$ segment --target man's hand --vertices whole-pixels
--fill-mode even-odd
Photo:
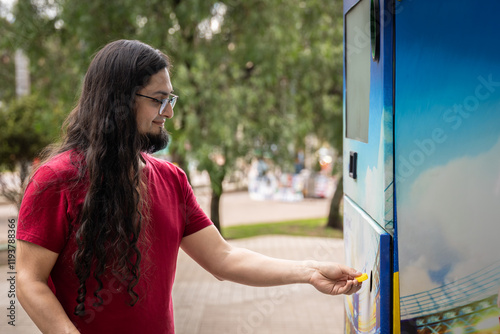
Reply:
[[[326,294],[334,295],[345,294],[349,295],[358,292],[362,286],[362,283],[358,282],[355,278],[363,274],[354,269],[337,263],[330,263],[320,262],[314,264],[313,267],[315,270],[310,279],[310,284],[314,286],[318,290]]]

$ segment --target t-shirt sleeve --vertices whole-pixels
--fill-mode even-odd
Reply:
[[[38,245],[57,253],[61,252],[66,243],[69,227],[67,215],[67,199],[63,181],[59,179],[56,174],[50,167],[42,166],[33,176],[28,185],[24,194],[19,213],[19,218],[17,232],[17,239],[27,241]]]
[[[213,224],[209,217],[205,213],[201,208],[197,201],[192,188],[188,181],[186,176],[184,172],[179,169],[180,173],[180,181],[184,190],[185,207],[186,223],[183,236],[185,237]]]

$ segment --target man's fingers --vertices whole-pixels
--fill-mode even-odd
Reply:
[[[339,294],[343,294],[350,295],[355,293],[359,291],[361,287],[361,284],[356,281],[347,281],[345,285],[340,289],[339,290]]]
[[[338,265],[342,272],[346,274],[351,277],[357,277],[362,275],[362,272],[360,272],[356,269],[342,264],[338,264]]]

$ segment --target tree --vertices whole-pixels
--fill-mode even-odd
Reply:
[[[218,202],[223,191],[222,186],[225,176],[235,168],[238,159],[245,158],[249,161],[258,152],[264,152],[284,168],[291,168],[292,162],[289,146],[295,144],[297,123],[296,110],[293,98],[295,93],[289,83],[294,64],[289,60],[298,46],[295,3],[272,1],[240,1],[225,5],[219,4],[219,11],[214,12],[214,18],[222,10],[220,33],[214,34],[208,39],[201,41],[214,56],[199,58],[197,64],[199,68],[198,72],[205,74],[198,83],[201,107],[190,122],[193,135],[189,136],[190,140],[197,139],[190,145],[198,147],[194,154],[195,158],[200,161],[200,167],[208,171],[212,186],[212,221],[218,223]]]
[[[22,186],[25,182],[35,159],[43,148],[55,140],[58,134],[57,130],[62,121],[63,114],[59,108],[48,110],[48,106],[36,95],[32,95],[12,100],[8,105],[0,108],[0,167],[7,170],[18,172],[18,177],[9,177],[6,175],[0,175],[0,190],[3,196],[15,204],[19,209],[22,193]]]
[[[180,0],[139,2],[132,0],[111,1],[99,0],[88,2],[73,0],[43,1],[19,0],[12,31],[20,35],[19,41],[10,38],[10,45],[24,49],[32,60],[33,88],[49,106],[59,105],[68,112],[75,101],[75,89],[79,84],[94,52],[110,41],[122,38],[142,40],[166,52],[173,60],[172,79],[176,94],[180,95],[175,118],[167,125],[172,137],[169,153],[184,170],[191,159],[198,161],[198,167],[209,172],[212,189],[212,203],[211,218],[219,227],[219,203],[224,179],[235,169],[240,160],[250,161],[256,151],[266,154],[286,170],[291,171],[295,152],[303,146],[304,137],[314,131],[321,139],[330,141],[338,130],[331,122],[339,118],[342,87],[342,37],[341,2],[306,1],[294,0],[284,1],[242,0],[222,1]]]
[[[29,174],[33,162],[43,148],[56,139],[64,116],[63,109],[64,99],[61,95],[64,89],[52,90],[54,83],[63,82],[66,89],[71,86],[62,69],[56,77],[53,70],[63,57],[58,58],[57,46],[51,36],[55,29],[52,20],[37,9],[30,1],[19,0],[14,10],[15,20],[0,19],[2,26],[5,30],[0,39],[0,49],[3,50],[2,62],[7,65],[2,71],[6,80],[2,80],[2,86],[6,87],[0,97],[0,169],[14,172],[10,174],[1,174],[0,179],[0,193],[19,207],[21,199],[23,186]],[[23,54],[27,53],[30,58],[36,59],[35,66],[37,70],[31,77],[32,89],[35,93],[29,96],[29,90],[19,96],[15,95],[17,78],[14,68],[14,54],[19,50],[23,50]],[[32,70],[33,66],[26,70]]]
[[[307,2],[307,7],[303,14],[305,18],[301,21],[304,25],[301,38],[304,45],[302,56],[303,66],[299,67],[303,70],[299,75],[298,85],[301,90],[308,92],[309,96],[298,96],[298,104],[305,107],[299,115],[305,131],[313,131],[320,140],[328,142],[338,152],[342,152],[343,124],[342,118],[343,72],[343,36],[342,1],[325,2],[318,0]],[[342,223],[340,213],[340,205],[343,195],[343,185],[342,168],[333,168],[338,174],[339,180],[331,202],[327,225],[327,227],[342,229]],[[338,164],[342,165],[343,160],[339,159]]]

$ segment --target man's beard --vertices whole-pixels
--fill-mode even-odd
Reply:
[[[141,139],[141,151],[149,153],[154,153],[163,149],[168,145],[169,140],[169,136],[165,129],[162,128],[159,134],[154,134],[150,133],[142,134],[140,135]]]

